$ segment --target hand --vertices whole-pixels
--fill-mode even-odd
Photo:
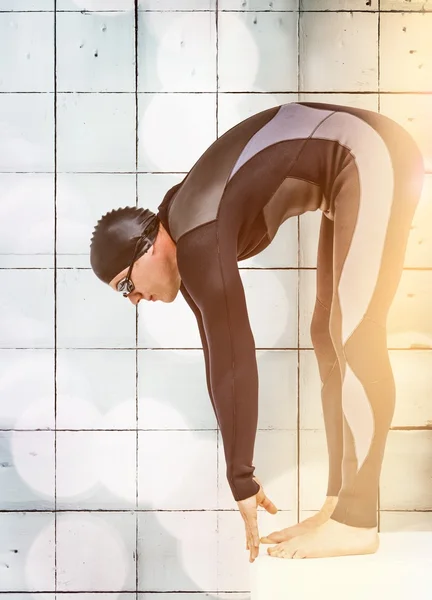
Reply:
[[[260,481],[255,477],[253,477],[260,487],[259,491],[253,496],[237,502],[240,511],[245,523],[246,537],[246,547],[250,552],[249,562],[253,562],[258,555],[259,551],[259,537],[257,517],[257,507],[262,506],[267,511],[272,514],[276,514],[278,510],[276,507],[265,494]]]

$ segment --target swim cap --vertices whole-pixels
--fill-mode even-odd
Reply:
[[[142,236],[142,248],[137,252],[136,260],[148,250],[148,242],[154,244],[159,228],[159,219],[156,214],[147,209],[132,207],[125,207],[108,212],[98,221],[92,236],[90,248],[90,264],[97,277],[105,283],[109,283],[113,278],[130,265],[138,241]]]

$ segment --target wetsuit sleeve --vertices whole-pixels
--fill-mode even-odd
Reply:
[[[244,291],[237,264],[236,241],[234,236],[221,234],[221,228],[216,220],[188,233],[180,239],[177,245],[177,260],[183,285],[198,308],[202,319],[203,332],[207,345],[207,363],[212,401],[223,439],[227,478],[235,500],[241,500],[257,494],[259,486],[252,478],[254,473],[253,458],[258,416],[258,379],[255,344],[249,321]]]
[[[186,289],[182,282],[181,288],[181,292],[184,298],[196,317],[197,322],[201,341],[202,343],[205,362],[206,378],[207,388],[217,420],[217,412],[212,393],[210,380],[209,365],[209,355],[208,346],[203,323],[202,317],[199,309]]]

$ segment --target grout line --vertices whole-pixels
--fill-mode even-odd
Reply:
[[[298,7],[297,30],[297,95],[298,101],[302,101],[301,94],[301,60],[300,56],[301,40],[301,6],[302,0],[298,0]]]
[[[219,0],[216,0],[215,21],[216,46],[216,138],[220,137],[219,136],[219,76]]]
[[[197,509],[186,509],[182,508],[174,509],[139,509],[136,511],[133,509],[80,509],[71,508],[67,509],[58,509],[57,512],[67,514],[74,514],[87,513],[92,514],[96,513],[109,514],[134,514],[134,512],[145,513],[213,513],[221,512],[226,513],[238,513],[238,508],[219,508]],[[1,509],[0,514],[50,514],[54,513],[54,509]],[[432,513],[432,509],[381,509],[381,512],[390,513],[396,512],[413,513]],[[279,512],[293,513],[292,509],[279,509]],[[260,508],[258,510],[259,514],[264,514],[264,509]],[[5,592],[1,590],[0,595]]]
[[[381,83],[381,63],[380,52],[381,20],[381,0],[378,0],[378,17],[377,46],[377,79],[378,91],[380,91]],[[377,531],[380,532],[381,525],[380,510],[381,503],[380,492],[380,479],[378,480],[377,503]],[[382,94],[378,93],[378,113],[382,112],[381,111],[381,95]]]
[[[300,278],[301,272],[299,268],[297,279],[297,347],[298,345],[297,354],[297,522],[300,522],[300,457],[301,447],[300,432],[301,428],[300,415],[300,355],[301,357],[300,348],[300,282],[301,284]],[[297,237],[298,241],[297,256],[298,266],[300,263],[300,245],[301,241],[300,232],[300,220],[297,216]]]
[[[69,594],[73,595],[84,594],[103,594],[109,597],[120,594],[171,594],[177,594],[184,595],[197,594],[197,596],[205,596],[208,594],[221,594],[228,595],[233,594],[235,599],[238,594],[249,594],[251,591],[235,591],[195,590],[145,590],[147,589],[136,591],[126,590],[86,590],[68,590],[56,592],[59,594]],[[13,590],[0,592],[0,596],[3,594],[23,594],[26,596],[36,594],[42,594],[53,595],[54,591],[29,591],[28,589],[20,591]]]
[[[313,95],[349,95],[362,96],[382,94],[391,95],[423,95],[427,96],[432,94],[432,87],[431,90],[422,91],[414,90],[355,90],[339,90],[335,91],[323,90],[303,90],[303,93]],[[219,93],[225,95],[272,95],[276,94],[295,95],[298,91],[285,89],[283,90],[250,91],[246,90],[240,91],[220,90],[219,88]],[[214,95],[217,93],[213,90],[203,91],[180,91],[176,90],[170,91],[163,91],[159,90],[151,91],[150,90],[143,92],[137,91],[138,95],[151,95],[155,96],[160,95]],[[55,92],[59,95],[135,95],[135,91],[93,91],[75,90],[73,91],[61,91]],[[54,95],[54,92],[48,91],[33,91],[0,91],[0,95]]]
[[[146,347],[97,347],[84,346],[80,347],[61,347],[56,349],[62,351],[133,351],[138,350],[141,352],[156,351],[160,352],[171,351],[202,351],[202,347]],[[268,351],[272,352],[291,351],[312,351],[313,347],[263,347],[256,347],[256,351]],[[34,348],[28,347],[0,347],[0,352],[5,351],[43,351],[54,350],[54,347],[38,347]],[[414,346],[410,347],[389,347],[388,351],[401,351],[405,352],[410,351],[423,351],[427,352],[432,350],[432,346]]]
[[[358,13],[373,14],[378,12],[378,9],[374,10],[350,9],[340,9],[310,10],[300,9],[302,12],[314,14],[331,13]],[[115,14],[120,14],[128,12],[127,10],[106,10],[102,11],[98,10],[60,9],[56,13],[70,13],[75,14],[79,13],[84,15],[114,13]],[[204,13],[215,12],[212,9],[198,10],[197,9],[169,10],[139,9],[138,13],[158,13],[162,14],[181,13]],[[220,9],[220,12],[229,13],[260,13],[283,14],[296,12],[296,10],[260,10],[246,9],[236,10]],[[432,14],[432,9],[426,10],[386,9],[382,9],[381,13],[388,13],[419,14],[423,15]],[[0,10],[0,14],[26,14],[51,13],[55,11],[51,10]]]
[[[53,66],[54,70],[54,165],[54,510],[54,591],[57,592],[58,581],[57,546],[58,525],[57,520],[57,419],[57,400],[58,396],[57,389],[57,344],[58,340],[57,331],[57,232],[57,134],[57,15],[56,11],[57,7],[57,0],[54,0],[54,11],[53,15],[54,21],[54,62]]]
[[[297,429],[296,450],[297,454],[296,461],[297,470],[296,477],[297,492],[296,511],[297,522],[300,522],[300,459],[300,425],[301,427],[300,418],[300,351],[298,348],[297,353]],[[301,244],[300,217],[297,215],[297,345],[300,349],[300,276],[301,272],[300,269],[301,257],[300,248]],[[298,10],[297,41],[297,53],[298,59],[297,69],[298,67],[297,77],[298,99],[301,100],[300,89],[301,91],[301,59],[300,55],[301,41],[301,6],[302,0],[298,0]]]
[[[141,509],[127,508],[107,509],[101,508],[97,509],[87,508],[61,508],[56,510],[57,512],[66,514],[85,513],[93,514],[98,513],[107,514],[128,514],[132,515],[137,512],[140,513],[177,513],[181,514],[186,513],[216,513],[220,512],[229,513],[238,513],[238,508],[215,508],[193,509],[182,508],[166,509]],[[55,509],[1,509],[0,514],[35,514],[53,514]],[[279,509],[283,512],[292,512],[292,509]],[[259,507],[258,510],[262,514],[265,510]],[[0,594],[4,592],[1,589]],[[420,512],[428,512],[426,511],[417,511]]]
[[[378,0],[378,20],[377,24],[378,28],[377,35],[377,45],[378,43],[377,52],[377,76],[378,98],[378,112],[381,113],[381,53],[380,55],[381,49],[381,45],[380,47],[381,41],[381,0]]]
[[[135,477],[135,556],[135,576],[136,600],[139,600],[139,559],[138,555],[139,525],[138,513],[139,503],[139,403],[138,376],[138,362],[139,357],[138,346],[138,326],[138,304],[135,307],[135,409],[136,426],[135,441],[136,446],[135,451],[136,468]],[[139,135],[139,98],[138,94],[139,76],[139,54],[138,50],[139,36],[138,31],[139,25],[138,0],[134,0],[135,46],[135,131],[136,136],[135,143],[135,168],[137,172],[135,175],[136,197],[136,208],[139,204],[138,189]]]
[[[156,432],[160,433],[173,432],[185,433],[194,432],[213,432],[220,433],[219,427],[215,428],[190,428],[186,429],[166,428],[117,428],[105,429],[83,428],[80,429],[76,428],[71,429],[67,428],[59,428],[55,429],[45,428],[30,429],[8,428],[0,428],[0,433],[11,432],[36,433],[70,432],[75,433],[95,433],[93,432],[108,433],[127,432],[132,433],[137,431],[145,433],[151,433]],[[431,425],[415,426],[394,426],[390,427],[390,431],[432,431],[432,423]],[[261,428],[257,428],[257,431],[262,432],[282,431],[291,432],[297,431],[297,424],[295,428],[273,427]],[[320,431],[324,428],[316,428],[300,427],[300,431]]]
[[[220,542],[219,538],[220,526],[219,513],[220,491],[220,470],[219,451],[221,440],[218,426],[216,418],[216,487],[217,485],[216,500],[217,507],[216,516],[216,584],[217,594],[219,590],[220,573],[219,571],[220,561]],[[216,139],[219,138],[219,61],[219,0],[215,0],[215,14],[216,58]]]
[[[260,272],[271,271],[316,271],[316,267],[267,267],[239,267],[239,271],[244,272],[249,272],[256,271]],[[55,267],[27,267],[0,267],[0,270],[20,271],[27,270],[46,271],[53,270]],[[92,267],[72,266],[67,267],[57,267],[57,271],[65,271],[69,270],[80,271],[90,271]],[[403,272],[428,272],[432,271],[432,267],[404,267]],[[0,256],[35,256],[37,255],[19,254],[0,254]],[[88,256],[85,254],[75,254],[74,257],[83,256]],[[40,254],[39,256],[55,256],[53,255],[44,255]],[[57,256],[62,256],[62,253],[57,253]]]

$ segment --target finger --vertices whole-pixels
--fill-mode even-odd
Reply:
[[[258,556],[259,552],[259,536],[257,520],[255,519],[253,523],[250,526],[250,537],[251,541],[250,554],[250,558],[252,562]]]
[[[278,511],[277,507],[274,504],[266,495],[262,501],[261,501],[260,505],[268,512],[272,514],[276,514]]]

